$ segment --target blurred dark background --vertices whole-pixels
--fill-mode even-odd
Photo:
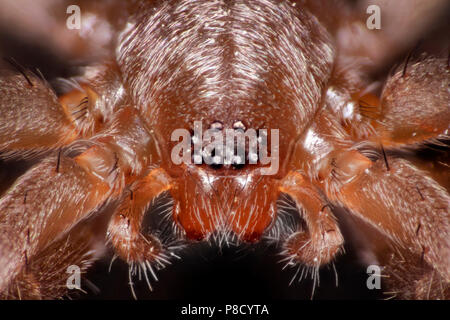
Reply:
[[[255,248],[223,248],[202,246],[204,248],[190,248],[182,256],[182,260],[175,260],[173,264],[164,269],[157,272],[158,282],[152,281],[153,292],[149,291],[145,280],[138,281],[138,276],[134,277],[135,291],[138,299],[181,299],[185,298],[206,301],[233,301],[237,300],[250,301],[263,301],[267,299],[332,299],[374,299],[384,297],[379,290],[368,290],[366,286],[367,275],[366,268],[355,263],[356,258],[351,251],[336,260],[336,274],[332,266],[324,267],[320,272],[320,283],[316,288],[312,297],[313,281],[309,274],[306,279],[298,281],[299,273],[291,285],[288,285],[296,273],[298,267],[282,269],[285,263],[276,263],[282,259],[275,248],[259,246]],[[114,261],[110,272],[108,272],[111,256],[97,263],[86,276],[97,288],[90,287],[89,283],[82,287],[90,292],[86,295],[77,295],[82,299],[133,299],[128,282],[128,265],[118,259]],[[339,279],[336,287],[336,275]]]

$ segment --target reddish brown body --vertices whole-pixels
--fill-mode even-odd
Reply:
[[[180,239],[258,242],[276,229],[282,194],[291,197],[304,224],[279,236],[289,261],[317,268],[330,262],[341,251],[344,240],[333,212],[335,207],[343,207],[365,227],[382,236],[373,246],[379,263],[394,275],[399,264],[415,270],[403,281],[390,284],[400,297],[439,298],[448,296],[450,276],[450,198],[447,190],[406,160],[386,154],[385,148],[400,148],[447,137],[450,123],[449,92],[450,71],[446,59],[430,58],[407,65],[388,80],[380,98],[362,93],[368,85],[359,74],[359,67],[349,68],[345,60],[354,57],[330,31],[339,23],[322,18],[317,6],[306,1],[130,1],[126,18],[118,23],[111,51],[103,63],[89,67],[70,91],[58,98],[44,81],[27,71],[5,71],[0,78],[0,150],[4,156],[17,157],[45,154],[44,159],[19,179],[2,197],[0,203],[0,287],[5,297],[14,297],[17,288],[26,298],[55,297],[65,292],[56,286],[60,280],[50,265],[56,260],[73,264],[87,263],[95,259],[94,243],[104,235],[120,258],[153,274],[152,265],[166,263],[172,252],[162,240],[143,230],[142,223],[152,201],[166,191],[174,201],[169,215]],[[197,120],[206,128],[214,127],[221,131],[243,129],[279,130],[279,145],[270,144],[269,155],[278,154],[279,166],[273,174],[262,174],[263,164],[223,165],[174,164],[171,153],[178,141],[171,141],[172,133],[180,128],[192,132]],[[104,221],[95,225],[85,220],[94,212],[106,212]],[[434,293],[424,293],[428,278]],[[63,259],[55,252],[64,247]],[[351,21],[355,16],[341,8]]]

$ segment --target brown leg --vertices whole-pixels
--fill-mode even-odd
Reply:
[[[446,190],[406,160],[380,155],[380,160],[372,161],[356,150],[352,150],[351,145],[334,141],[329,137],[339,137],[329,131],[338,127],[336,121],[332,126],[324,124],[322,116],[319,116],[313,128],[326,150],[330,150],[327,157],[319,158],[320,150],[305,147],[299,144],[299,151],[295,153],[295,167],[307,173],[312,183],[323,190],[328,199],[349,209],[350,213],[363,221],[379,232],[379,236],[369,239],[376,244],[383,241],[385,246],[374,247],[379,263],[384,266],[392,279],[399,275],[398,265],[416,271],[413,275],[406,277],[405,283],[424,283],[431,271],[435,272],[434,280],[429,282],[433,284],[446,283],[443,287],[448,286],[450,275],[450,198]],[[402,285],[398,285],[392,282],[388,282],[394,290],[401,290]],[[371,151],[369,155],[374,156],[377,151]],[[301,186],[301,181],[292,184]],[[443,281],[435,281],[438,277]],[[413,290],[423,290],[418,287]]]
[[[435,59],[429,58],[421,62],[405,64],[402,69],[387,81],[382,93],[380,109],[380,116],[375,126],[383,144],[387,146],[400,146],[417,143],[444,135],[448,135],[450,131],[450,93],[449,89],[450,81],[450,68],[446,59]]]
[[[32,73],[17,66],[20,71],[3,71],[0,77],[0,151],[3,157],[8,156],[26,155],[35,152],[56,148],[69,143],[77,137],[75,125],[65,113],[56,96],[45,80],[39,78]]]
[[[292,172],[283,180],[280,191],[291,196],[297,204],[299,208],[303,213],[303,217],[306,223],[307,230],[302,230],[295,233],[289,237],[285,245],[289,255],[309,266],[320,266],[331,261],[341,248],[343,243],[343,239],[338,226],[328,204],[319,193],[317,189],[311,184],[300,174],[296,172]]]
[[[143,269],[148,285],[151,288],[147,275],[147,268],[156,280],[156,276],[154,272],[151,264],[156,262],[159,266],[163,266],[169,262],[169,257],[164,253],[164,249],[162,243],[155,236],[142,232],[141,228],[145,212],[148,207],[155,198],[161,193],[170,189],[171,187],[169,178],[162,169],[152,169],[148,175],[131,186],[128,191],[124,193],[117,209],[112,218],[108,228],[107,236],[113,247],[116,254],[123,260],[130,264],[130,273],[135,264]],[[130,284],[133,289],[130,275]]]
[[[450,246],[449,242],[450,228],[450,198],[446,190],[434,181],[424,172],[418,169],[405,160],[392,158],[383,152],[379,160],[372,164],[367,165],[368,159],[364,160],[361,155],[344,159],[344,154],[336,155],[334,162],[335,166],[334,171],[341,175],[345,173],[350,179],[348,184],[337,179],[329,184],[336,186],[337,192],[327,188],[327,197],[338,201],[385,234],[395,243],[421,257],[441,274],[446,279],[450,282]],[[362,106],[362,116],[369,119],[376,133],[369,139],[386,147],[403,147],[421,143],[428,140],[448,136],[450,125],[450,114],[448,106],[450,99],[449,85],[450,73],[447,60],[428,58],[418,63],[406,63],[397,73],[388,80],[384,88],[379,105]]]
[[[28,258],[26,263],[22,268],[20,272],[9,284],[7,288],[0,293],[0,299],[58,299],[66,295],[72,296],[85,291],[88,287],[85,285],[90,284],[84,277],[87,270],[92,264],[96,260],[101,257],[104,251],[104,237],[106,233],[106,226],[105,219],[109,219],[110,215],[98,214],[94,216],[86,219],[79,223],[66,234],[59,238],[46,248],[34,256]],[[74,278],[79,276],[80,282],[76,283]],[[79,284],[81,287],[67,286],[70,285]],[[100,213],[104,213],[103,207]]]
[[[110,153],[109,158],[106,151],[102,153],[94,147],[75,158],[70,158],[64,154],[60,154],[47,158],[22,176],[0,201],[0,289],[4,289],[12,278],[38,253],[101,205],[107,199],[111,192],[110,185],[107,181],[109,175],[106,173],[105,179],[100,178],[106,169],[114,177],[114,159]],[[88,170],[88,164],[97,164],[91,166]]]
[[[355,170],[353,179],[337,188],[337,192],[328,191],[328,197],[333,200],[337,200],[355,214],[385,234],[395,243],[423,257],[425,261],[438,270],[450,282],[450,198],[445,189],[440,186],[406,161],[401,159],[389,159],[389,161],[377,160],[371,167],[364,169],[364,167]]]

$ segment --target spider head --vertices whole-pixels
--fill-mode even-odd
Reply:
[[[200,240],[217,233],[227,236],[234,234],[241,240],[251,242],[257,241],[273,220],[276,210],[275,204],[278,197],[278,181],[283,175],[283,168],[280,168],[280,151],[285,158],[288,149],[280,146],[280,130],[272,127],[255,129],[247,127],[250,122],[240,120],[226,121],[215,120],[206,125],[199,121],[195,121],[192,129],[176,129],[171,136],[170,162],[163,164],[165,170],[170,174],[174,182],[170,192],[175,201],[174,218],[185,231],[188,238]]]
[[[120,70],[131,97],[150,127],[160,139],[165,161],[161,165],[173,180],[171,193],[175,201],[174,218],[190,238],[202,239],[215,232],[236,233],[241,239],[256,241],[273,220],[280,181],[286,174],[287,160],[294,141],[309,126],[320,106],[321,95],[333,68],[334,50],[330,35],[310,13],[283,2],[231,3],[224,6],[222,2],[190,1],[161,2],[144,2],[133,15],[133,21],[121,32],[116,55]],[[238,144],[227,146],[227,138],[241,130],[248,144],[239,150]],[[184,10],[176,10],[182,2]],[[221,141],[213,143],[214,137]]]

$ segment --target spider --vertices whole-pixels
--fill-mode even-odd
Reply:
[[[389,19],[381,30],[371,30],[365,26],[365,12],[348,1],[202,0],[144,1],[77,1],[87,22],[78,33],[64,27],[58,15],[51,20],[58,27],[53,44],[67,55],[89,60],[78,76],[57,82],[58,92],[42,77],[10,59],[0,73],[0,150],[2,159],[34,159],[34,164],[3,193],[0,200],[0,290],[2,298],[51,299],[66,295],[67,266],[76,265],[84,272],[103,255],[105,242],[117,257],[128,263],[131,289],[133,274],[140,273],[151,287],[151,278],[158,278],[155,272],[177,258],[178,252],[195,242],[212,241],[221,244],[276,242],[289,266],[305,266],[313,274],[343,253],[344,237],[341,225],[346,221],[351,225],[349,239],[356,233],[381,269],[386,291],[398,298],[448,298],[450,277],[450,197],[447,190],[448,164],[437,161],[433,169],[407,156],[428,145],[447,151],[450,120],[449,59],[427,55],[415,60],[411,53],[403,64],[394,68],[381,88],[371,77],[418,37],[401,32]],[[219,135],[254,132],[259,148],[264,140],[268,158],[279,162],[272,171],[245,139],[242,156],[236,158],[234,147],[225,150],[234,156],[223,162],[217,147],[210,154],[214,162],[197,161],[206,151],[195,153],[197,123]],[[157,206],[172,235],[149,229],[146,222]],[[178,129],[188,133],[187,148],[179,149]],[[51,3],[63,17],[66,1]],[[434,13],[446,7],[444,1],[434,1]],[[296,215],[298,223],[288,223],[287,215]]]

